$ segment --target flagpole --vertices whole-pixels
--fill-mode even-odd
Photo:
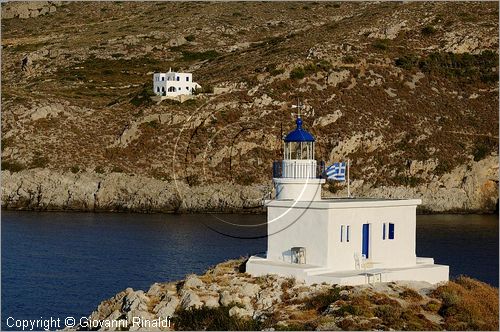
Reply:
[[[347,162],[347,185],[348,197],[349,199],[351,195],[350,194],[350,174],[349,170],[350,166],[350,159],[348,159]]]

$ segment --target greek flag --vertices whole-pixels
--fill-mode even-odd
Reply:
[[[345,181],[346,179],[346,163],[344,162],[338,162],[340,163],[335,163],[327,168],[326,171],[327,178],[339,181]]]

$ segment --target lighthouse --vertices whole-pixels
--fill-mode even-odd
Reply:
[[[416,208],[421,203],[421,199],[340,198],[322,199],[321,194],[321,186],[325,183],[324,168],[325,163],[315,159],[315,137],[305,129],[299,112],[294,128],[283,139],[283,158],[273,162],[273,180],[275,191],[275,198],[265,202],[267,209],[267,250],[264,257],[251,256],[246,263],[246,271],[254,276],[273,274],[295,278],[309,284],[325,282],[332,284],[347,285],[404,280],[426,281],[434,284],[449,280],[449,267],[445,265],[435,264],[433,258],[416,256]]]
[[[296,119],[296,128],[292,131],[284,138],[283,147],[283,160],[273,162],[273,182],[275,187],[277,200],[313,201],[321,199],[321,185],[326,182],[320,176],[325,164],[318,164],[314,157],[315,140],[312,134],[302,128],[303,122],[300,116]]]

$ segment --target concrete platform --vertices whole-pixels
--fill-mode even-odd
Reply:
[[[417,258],[417,265],[403,268],[370,268],[346,271],[334,271],[334,269],[304,264],[302,265],[269,260],[261,257],[251,256],[246,265],[246,272],[254,276],[260,276],[270,274],[276,274],[285,277],[293,277],[304,282],[309,285],[316,283],[324,283],[342,285],[358,285],[378,282],[405,281],[424,281],[433,284],[449,281],[449,267],[444,265],[439,265],[434,263],[432,258]]]

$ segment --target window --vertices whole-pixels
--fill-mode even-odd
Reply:
[[[186,77],[186,81],[189,81],[189,77],[187,75]]]
[[[156,88],[157,92],[160,92],[160,87],[157,86],[157,90]]]
[[[349,225],[343,226],[345,225],[341,225],[340,232],[340,242],[344,242],[344,238],[345,240],[345,242],[349,242],[350,230],[350,226]],[[344,234],[344,229],[345,231],[345,237]]]
[[[185,87],[187,88],[185,89],[189,91],[189,87]]]
[[[162,77],[162,81],[166,80],[165,79],[165,77]]]
[[[389,223],[389,231],[388,238],[390,239],[394,239],[394,225],[393,223]]]
[[[386,238],[386,223],[383,223],[383,232],[382,237],[384,241]]]
[[[176,78],[177,81],[180,81],[180,77],[178,75]]]

